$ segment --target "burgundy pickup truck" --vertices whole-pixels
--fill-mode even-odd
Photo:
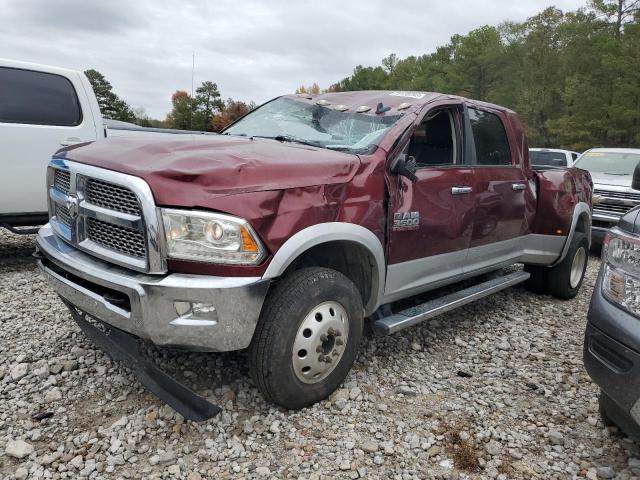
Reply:
[[[251,376],[266,398],[286,408],[299,409],[325,398],[342,383],[354,361],[366,321],[377,334],[389,334],[523,281],[533,290],[566,299],[574,297],[582,284],[590,243],[592,183],[588,173],[577,168],[534,170],[529,166],[527,141],[517,114],[499,106],[437,93],[373,91],[282,96],[256,109],[215,137],[185,136],[164,140],[130,136],[62,149],[53,157],[47,174],[50,222],[38,234],[36,255],[41,269],[85,332],[116,359],[125,360],[149,389],[186,416],[199,421],[220,411],[137,353],[139,338],[157,345],[212,352],[247,349]],[[403,300],[421,294],[420,302]],[[504,267],[524,263],[524,269]]]

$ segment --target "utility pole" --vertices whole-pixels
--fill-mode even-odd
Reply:
[[[192,53],[192,68],[191,89],[191,95],[190,116],[190,130],[193,130],[193,124],[192,120],[193,114],[193,110],[195,105],[194,96],[194,82],[195,60],[195,53]]]

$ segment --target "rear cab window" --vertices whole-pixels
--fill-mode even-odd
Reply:
[[[529,159],[532,166],[549,167],[567,167],[567,160],[565,152],[539,151],[535,151],[529,150]]]
[[[469,108],[469,117],[475,145],[476,155],[476,164],[480,166],[512,166],[512,159],[508,137],[503,123],[499,116],[493,113],[473,108]]]
[[[0,67],[0,123],[43,125],[72,127],[79,125],[82,121],[82,113],[77,94],[70,80],[60,75],[21,69],[5,67]]]

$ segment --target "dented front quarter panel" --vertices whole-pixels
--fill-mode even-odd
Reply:
[[[360,165],[350,181],[346,183],[335,183],[269,191],[254,192],[210,198],[199,207],[223,212],[247,219],[258,234],[269,252],[269,255],[261,265],[256,267],[246,267],[240,266],[228,267],[193,262],[173,261],[169,264],[172,270],[190,273],[239,276],[250,275],[263,275],[272,257],[288,239],[298,232],[308,227],[322,223],[341,222],[358,224],[372,231],[383,245],[386,219],[384,200],[384,166],[385,152],[379,149],[375,154],[361,157]]]

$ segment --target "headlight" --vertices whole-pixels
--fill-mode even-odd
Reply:
[[[257,236],[249,224],[241,218],[209,212],[168,209],[162,209],[162,215],[167,247],[167,254],[169,258],[213,263],[254,265],[260,263],[264,259],[265,250]]]
[[[617,227],[607,233],[603,246],[602,257],[604,266],[603,277],[603,293],[607,299],[634,314],[640,316],[640,238],[622,232]]]

